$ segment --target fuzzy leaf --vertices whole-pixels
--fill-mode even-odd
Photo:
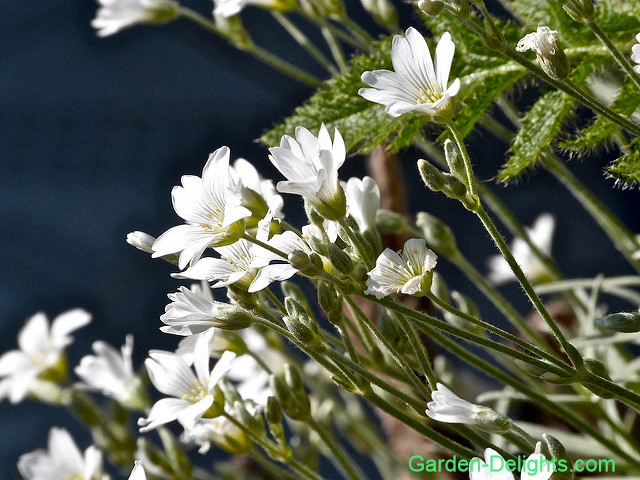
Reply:
[[[616,179],[616,183],[622,186],[624,188],[636,186],[640,181],[640,140],[636,139],[629,146],[631,153],[622,156],[609,166],[607,173],[609,177]]]
[[[599,116],[593,124],[583,130],[580,137],[574,140],[563,141],[559,144],[562,149],[582,150],[596,146],[607,139],[618,130],[618,126],[607,118]],[[610,107],[614,111],[628,117],[640,106],[640,91],[633,81],[627,77],[618,96]]]
[[[512,155],[497,176],[497,180],[508,180],[513,179],[534,163],[556,136],[558,132],[574,104],[574,98],[563,92],[555,90],[546,93],[536,102],[526,115],[522,127],[514,139],[511,151]],[[600,63],[603,59],[589,59],[580,64],[572,73],[571,79],[578,85],[584,82],[596,64]]]

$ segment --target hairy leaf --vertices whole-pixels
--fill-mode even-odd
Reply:
[[[583,130],[580,137],[574,140],[563,141],[559,144],[562,149],[583,150],[587,148],[596,146],[607,139],[618,130],[618,126],[607,118],[599,116],[593,124]],[[631,115],[640,105],[640,91],[633,81],[629,77],[623,85],[621,90],[616,99],[610,107],[612,110],[625,116]]]
[[[640,140],[636,139],[631,144],[629,147],[631,151],[630,153],[622,156],[609,166],[607,173],[609,177],[616,179],[616,184],[621,184],[624,188],[628,187],[632,187],[636,185],[640,182]]]
[[[513,179],[534,163],[542,152],[546,149],[556,136],[572,107],[574,103],[574,98],[563,92],[554,90],[546,93],[537,101],[526,115],[522,127],[514,139],[511,151],[512,155],[497,176],[497,180],[506,180]],[[574,83],[579,85],[585,81],[595,64],[599,63],[603,59],[589,59],[580,64],[574,71],[571,77]]]

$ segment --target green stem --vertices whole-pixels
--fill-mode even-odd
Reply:
[[[244,232],[241,238],[242,238],[263,248],[275,254],[288,261],[288,255],[272,246]]]
[[[357,363],[360,363],[358,355],[352,343],[351,338],[343,320],[337,327],[339,330],[343,339],[348,353],[352,360]]]
[[[634,236],[614,214],[574,176],[570,170],[556,156],[546,155],[543,164],[572,194],[592,216],[636,271],[640,273],[640,260],[633,257],[633,255],[640,247]]]
[[[343,22],[346,27],[350,29],[352,33],[358,37],[364,44],[370,45],[374,43],[374,40],[368,32],[362,28],[362,27],[347,16],[340,20]]]
[[[309,21],[315,24],[320,28],[325,26],[331,30],[341,40],[355,48],[362,49],[371,53],[375,52],[374,51],[373,47],[367,43],[345,32],[341,29],[337,27],[330,22],[326,22],[325,20],[309,14],[301,8],[299,8],[295,11]]]
[[[411,380],[416,389],[423,395],[423,397],[429,400],[431,399],[431,391],[415,373],[396,350],[379,331],[373,323],[369,320],[356,303],[351,297],[347,295],[344,298],[353,314],[358,317],[367,327],[376,340],[384,347],[394,360]]]
[[[285,307],[282,303],[276,296],[269,288],[266,288],[261,291],[269,298],[269,299],[272,303],[283,315],[287,315],[287,312]]]
[[[464,145],[464,140],[455,126],[453,122],[449,122],[447,125],[453,136],[461,152],[464,163],[467,180],[467,184],[469,188],[469,193],[472,195],[477,195],[477,188],[475,182],[475,178],[469,156],[465,146]]]
[[[408,338],[423,373],[429,382],[430,391],[437,389],[437,379],[431,365],[425,345],[419,337],[413,325],[409,323],[405,317],[399,314],[397,317],[403,331]]]
[[[558,326],[549,314],[524,273],[513,256],[509,248],[493,222],[480,205],[475,211],[476,214],[480,220],[507,262],[533,305],[545,322],[549,327],[575,367],[579,369],[583,367],[583,360],[579,352],[571,346]]]
[[[323,87],[322,81],[256,45],[251,45],[240,49],[253,56],[259,60],[301,82],[315,88],[319,88]],[[224,33],[224,32],[215,25],[216,24],[198,13],[188,8],[180,6],[179,11],[179,15],[192,21],[208,31],[224,39],[232,45],[238,48]]]
[[[636,73],[627,57],[621,53],[619,49],[616,47],[608,36],[600,27],[596,22],[594,18],[585,24],[589,27],[611,54],[616,61],[620,66],[629,76],[634,82],[640,89],[640,75]]]
[[[306,423],[316,432],[323,442],[329,449],[337,461],[342,470],[346,473],[347,477],[353,480],[358,480],[364,477],[363,473],[353,466],[357,466],[357,462],[349,458],[341,451],[339,442],[337,442],[335,438],[332,438],[326,430],[311,416]]]
[[[321,32],[331,51],[334,58],[340,69],[341,73],[345,73],[349,68],[343,52],[333,33],[331,29],[326,26],[321,27]]]
[[[366,250],[357,237],[353,232],[349,224],[347,223],[346,218],[342,218],[336,222],[345,230],[351,242],[356,249],[362,260],[369,270],[374,266],[370,264],[369,257]]]
[[[284,15],[282,13],[275,11],[271,11],[272,15],[300,46],[307,50],[310,55],[332,75],[337,75],[338,71],[335,66],[309,39],[303,32]]]
[[[251,452],[251,457],[265,469],[272,477],[269,478],[274,478],[292,480],[299,480],[298,477],[293,474],[285,469],[271,462],[265,458],[259,453],[257,449]]]

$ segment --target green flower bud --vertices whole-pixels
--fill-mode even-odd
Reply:
[[[304,391],[304,384],[301,373],[298,367],[289,363],[285,363],[283,367],[285,382],[290,389],[296,393]]]
[[[539,26],[536,32],[525,35],[518,43],[516,47],[516,51],[521,52],[531,50],[535,52],[541,68],[552,78],[558,80],[562,80],[567,77],[570,70],[569,62],[563,50],[557,44],[557,31],[552,30],[545,26]]]
[[[475,411],[472,417],[478,429],[488,432],[498,434],[503,434],[511,430],[512,423],[511,419],[504,415],[490,408],[478,406],[477,405]]]
[[[466,0],[461,0],[459,5],[458,8],[458,13],[464,20],[464,18],[468,18],[470,15],[470,9],[469,2]]]
[[[374,19],[377,23],[383,27],[387,27],[397,31],[398,21],[398,13],[390,0],[361,0],[363,7]]]
[[[338,20],[345,18],[345,7],[341,0],[301,0],[300,3],[303,10],[309,15],[315,17],[324,18],[326,17]]]
[[[454,175],[446,173],[442,175],[444,183],[443,187],[443,191],[448,197],[456,199],[463,199],[467,194],[467,188],[466,184],[461,181]]]
[[[280,424],[282,420],[282,409],[279,401],[274,396],[269,396],[267,400],[266,415],[267,421],[271,424]]]
[[[291,265],[305,275],[313,277],[318,276],[324,271],[322,260],[317,254],[313,253],[310,256],[301,250],[295,250],[288,255],[288,260]]]
[[[285,300],[285,305],[288,315],[282,318],[288,329],[300,343],[314,349],[322,349],[326,347],[325,342],[321,334],[315,321],[308,316],[306,311],[303,306],[288,296]]]
[[[620,312],[618,313],[610,314],[603,317],[599,318],[594,321],[595,325],[601,328],[616,332],[629,333],[640,332],[640,312]]]
[[[343,274],[348,275],[352,272],[354,268],[354,264],[352,259],[341,249],[334,244],[332,242],[328,247],[328,257],[331,263],[337,271]]]
[[[444,149],[446,161],[450,172],[452,174],[461,181],[466,184],[467,182],[467,178],[464,160],[456,143],[447,138],[444,144]]]
[[[438,0],[420,0],[418,3],[418,7],[427,15],[434,17],[438,16],[442,11],[446,5],[442,1]]]
[[[436,217],[425,212],[419,212],[417,215],[416,224],[421,230],[427,242],[437,253],[449,258],[454,257],[458,255],[458,249],[456,243],[455,237],[452,231],[446,224]]]
[[[390,210],[380,209],[376,212],[376,224],[378,228],[385,231],[393,233],[399,233],[404,231],[406,227],[406,223],[404,217],[397,213]]]
[[[567,467],[565,471],[556,470],[549,479],[554,480],[572,480],[575,478],[573,472],[573,464],[562,443],[554,437],[544,433],[542,436],[542,442],[538,442],[536,445],[536,452],[544,455],[546,459],[554,459],[557,461],[563,460]]]
[[[309,304],[305,295],[298,285],[292,282],[288,281],[283,281],[280,283],[280,287],[285,297],[290,297],[303,307],[307,314],[311,319],[315,318],[313,310]]]
[[[445,183],[443,174],[437,168],[427,161],[423,159],[419,159],[417,165],[418,165],[418,169],[423,181],[428,188],[433,191],[439,191],[443,189]]]
[[[333,286],[325,282],[320,281],[317,288],[318,302],[323,311],[329,316],[330,322],[332,316],[339,315],[340,321],[342,320],[342,298]]]
[[[563,8],[572,19],[581,23],[587,23],[594,19],[594,6],[592,0],[559,0]]]

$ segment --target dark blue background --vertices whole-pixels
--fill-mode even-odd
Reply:
[[[183,173],[200,174],[209,152],[222,145],[230,145],[233,157],[244,156],[274,179],[279,178],[266,159],[266,149],[253,140],[304,100],[312,90],[255,61],[183,19],[164,28],[137,27],[105,39],[98,39],[90,25],[96,7],[92,1],[50,0],[34,3],[18,0],[3,0],[0,7],[0,251],[2,258],[0,273],[0,353],[16,347],[16,335],[27,317],[42,309],[52,318],[69,308],[82,307],[94,314],[93,323],[77,333],[77,342],[69,349],[70,367],[90,351],[90,343],[100,338],[120,347],[127,332],[136,336],[135,360],[139,365],[149,348],[173,348],[177,340],[157,331],[168,293],[180,284],[168,276],[173,268],[125,244],[125,236],[134,229],[157,235],[181,221],[171,208],[170,191]],[[571,275],[629,272],[594,224],[551,177],[541,173],[524,180],[520,188],[497,189],[529,225],[540,211],[554,211],[564,223],[554,245],[562,268]],[[17,478],[15,463],[20,454],[45,446],[48,430],[53,424],[71,427],[82,449],[91,441],[65,411],[26,401],[16,406],[0,403],[0,477]],[[486,235],[465,210],[417,185],[419,194],[410,196],[411,210],[426,209],[454,225],[460,246],[480,269],[493,249]],[[572,165],[636,231],[640,230],[637,193],[616,191],[600,175],[606,160],[592,158]],[[265,44],[291,61],[323,75],[263,12],[250,9],[242,16],[257,43]],[[474,137],[473,159],[482,178],[490,178],[504,161],[504,149],[480,135]],[[349,158],[340,176],[365,175],[361,157]],[[409,152],[404,164],[407,177],[415,178],[416,152]],[[205,13],[211,8],[209,1],[193,1],[187,4]],[[443,261],[441,269],[454,283],[461,278]],[[474,287],[460,282],[455,288],[474,295]],[[298,199],[286,198],[289,211],[300,205]],[[518,305],[526,312],[526,303],[517,295]],[[346,2],[358,14],[355,0]],[[505,291],[518,295],[515,285]],[[417,18],[407,17],[404,28]]]

